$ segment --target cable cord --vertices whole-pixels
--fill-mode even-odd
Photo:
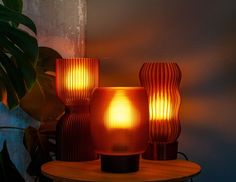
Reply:
[[[181,152],[177,152],[177,154],[182,155],[180,156],[184,157],[185,160],[189,161],[189,159],[185,153]],[[193,178],[190,178],[190,182],[193,182]]]

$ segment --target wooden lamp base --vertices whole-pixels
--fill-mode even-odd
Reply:
[[[177,159],[178,146],[178,142],[176,140],[175,142],[166,144],[162,144],[154,142],[149,144],[146,150],[142,155],[143,160],[144,159],[153,160],[173,160]]]

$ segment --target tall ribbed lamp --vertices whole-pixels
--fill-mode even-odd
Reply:
[[[99,63],[98,59],[86,58],[78,58],[74,59],[56,59],[56,88],[57,94],[60,99],[65,105],[65,113],[58,122],[57,127],[57,160],[70,161],[83,161],[92,160],[96,159],[96,155],[92,144],[90,128],[90,117],[89,104],[91,95],[94,88],[98,87],[99,77]]]
[[[179,137],[181,129],[179,118],[179,112],[180,104],[181,100],[179,87],[181,79],[181,72],[179,66],[175,63],[167,63],[149,62],[142,65],[139,76],[141,84],[146,90],[148,95],[149,101],[149,113],[150,117],[149,122],[149,143],[148,147],[142,157],[146,159],[159,160],[167,160],[176,159],[177,157],[178,144],[177,139]]]

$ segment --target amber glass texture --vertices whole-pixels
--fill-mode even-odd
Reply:
[[[96,89],[95,88],[91,101],[91,127],[92,137],[94,144],[96,152],[100,154],[106,155],[119,156],[126,155],[139,154],[143,152],[146,148],[148,141],[149,116],[148,111],[148,100],[147,95],[144,88],[140,87],[101,87]]]
[[[71,107],[66,107],[66,112],[58,122],[57,127],[57,160],[68,161],[86,161],[98,159],[96,154],[92,143],[90,125],[90,120],[89,105],[87,105],[83,103],[83,105],[79,105]]]
[[[90,58],[73,58],[71,59],[57,59],[56,62],[56,86],[57,94],[58,96],[65,105],[75,105],[84,101],[86,102],[91,97],[92,91],[95,87],[98,87],[99,81],[99,73],[98,75],[99,67],[99,63],[98,59]]]
[[[65,105],[65,113],[60,119],[57,124],[57,160],[70,161],[82,161],[93,160],[97,158],[95,151],[92,144],[91,132],[90,127],[90,116],[89,103],[93,88],[98,87],[99,73],[99,62],[97,59],[89,58],[77,58],[73,59],[56,59],[56,86],[57,94],[60,99]]]
[[[140,71],[139,76],[141,85],[146,89],[148,95],[149,105],[149,112],[150,116],[149,123],[149,127],[150,142],[156,142],[162,144],[171,143],[176,141],[180,134],[181,128],[179,118],[179,112],[180,104],[181,100],[179,87],[181,79],[181,72],[179,66],[175,63],[150,63],[144,63]]]

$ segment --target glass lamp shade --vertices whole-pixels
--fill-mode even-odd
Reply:
[[[98,87],[98,82],[99,80],[98,76],[99,66],[99,62],[97,59],[89,58],[76,58],[74,59],[57,59],[56,62],[56,86],[57,94],[58,96],[65,105],[75,105],[79,103],[88,101],[91,96],[92,92],[95,87]]]
[[[103,171],[112,172],[130,172],[138,170],[139,159],[139,155],[145,151],[148,141],[149,120],[148,105],[148,99],[144,88],[140,87],[103,87],[95,89],[91,101],[91,126],[92,136],[96,152],[101,155],[101,167]]]
[[[180,104],[181,100],[179,87],[181,79],[181,73],[180,69],[176,63],[144,63],[140,71],[139,77],[141,84],[146,90],[148,95],[149,103],[149,113],[150,117],[149,122],[149,135],[150,139],[148,148],[144,154],[143,157],[147,159],[157,159],[161,160],[170,159],[175,159],[177,156],[177,149],[178,143],[176,141],[180,134],[181,128],[179,118],[179,112]]]
[[[90,127],[90,118],[89,103],[93,88],[98,87],[98,78],[99,62],[97,59],[83,58],[78,58],[76,59],[60,59],[56,60],[56,84],[57,94],[65,106],[65,113],[58,122],[57,127],[57,159],[65,161],[82,161],[93,160],[97,158],[95,151],[92,144],[91,132]]]

